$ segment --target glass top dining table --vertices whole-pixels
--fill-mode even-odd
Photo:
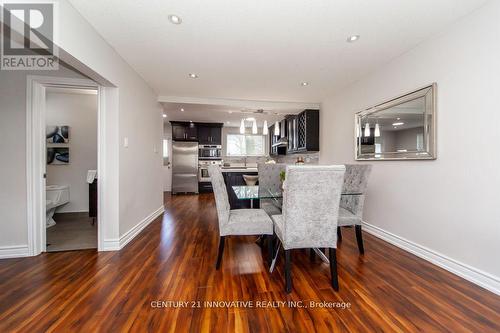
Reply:
[[[258,184],[253,186],[231,186],[238,200],[250,200],[251,208],[253,208],[253,201],[260,199],[273,199],[276,201],[284,196],[282,191],[260,190]],[[312,248],[316,253],[324,262],[329,263],[329,260],[321,250],[317,248]],[[364,193],[352,192],[342,192],[340,196],[354,196],[361,195]],[[277,251],[276,254],[272,261],[270,272],[274,270],[275,265],[277,256]]]
[[[277,199],[282,198],[283,194],[282,191],[260,190],[258,184],[253,186],[231,186],[238,200],[242,200],[265,199]],[[351,196],[362,195],[362,193],[354,192],[344,192],[340,194],[343,196]]]

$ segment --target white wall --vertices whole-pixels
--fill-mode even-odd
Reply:
[[[401,161],[371,162],[374,166],[369,186],[364,218],[368,223],[452,260],[446,262],[453,266],[452,261],[472,278],[476,274],[476,281],[500,293],[500,260],[496,257],[500,250],[500,207],[499,203],[500,171],[500,157],[498,148],[500,115],[500,1],[491,1],[484,7],[464,18],[444,32],[394,60],[360,81],[334,94],[323,102],[321,112],[321,163],[353,163],[354,150],[353,139],[354,113],[367,107],[434,82],[438,83],[438,124],[437,129],[438,159],[434,161]]]
[[[111,242],[135,232],[148,221],[152,213],[157,212],[163,207],[162,162],[161,145],[163,126],[162,110],[157,100],[157,95],[148,85],[72,6],[68,1],[59,0],[59,34],[56,44],[77,61],[78,64],[110,82],[117,88],[114,93],[117,100],[110,106],[117,109],[107,121],[109,126],[118,124],[118,136],[117,145],[110,147],[117,156],[118,160],[117,169],[113,172],[118,178],[119,194],[118,198],[118,230],[113,228],[105,233],[105,237]],[[128,148],[124,147],[124,138],[129,140]],[[108,162],[113,163],[113,159]]]
[[[48,92],[46,98],[46,125],[66,125],[70,126],[70,140],[68,146],[70,150],[70,163],[67,165],[47,165],[46,169],[47,173],[47,184],[69,185],[70,193],[70,202],[56,210],[60,213],[69,212],[87,212],[89,209],[89,186],[86,180],[87,170],[97,170],[97,94],[84,94],[57,92]]]
[[[108,186],[107,191],[113,193],[113,197],[101,198],[103,203],[108,209],[108,214],[104,218],[107,222],[101,230],[106,249],[115,249],[122,246],[136,234],[156,215],[161,212],[163,205],[162,164],[161,150],[162,130],[162,111],[157,99],[157,95],[147,84],[66,0],[60,0],[58,12],[59,34],[55,42],[59,46],[61,58],[86,75],[107,87],[105,91],[106,119],[104,134],[108,143],[104,158]],[[8,148],[2,143],[2,154],[11,152],[12,165],[4,167],[7,174],[15,176],[6,181],[10,187],[2,187],[1,196],[8,199],[0,203],[8,212],[0,218],[0,247],[11,245],[27,245],[25,147],[26,73],[13,74],[1,71],[0,78],[2,85],[0,93],[2,109],[13,103],[16,107],[6,115],[2,112],[2,121],[0,126],[12,129],[12,125],[3,123],[4,116],[16,123],[18,134],[9,134],[10,138],[6,141],[16,143]],[[51,72],[44,71],[34,73],[40,75],[58,75]],[[125,148],[123,144],[125,138],[129,139],[129,147]],[[9,80],[15,76],[16,84]]]
[[[0,153],[2,157],[0,166],[0,257],[3,249],[27,247],[28,239],[27,212],[26,145],[26,95],[27,75],[40,75],[40,72],[26,71],[0,71]],[[60,64],[59,70],[42,73],[49,76],[84,78],[82,75]]]

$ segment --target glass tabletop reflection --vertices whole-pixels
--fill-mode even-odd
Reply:
[[[277,199],[282,198],[283,194],[282,191],[260,190],[258,185],[250,186],[231,186],[238,200],[261,199]],[[362,195],[362,193],[354,192],[344,192],[340,195],[345,196],[351,196]]]
[[[253,186],[232,186],[234,192],[239,200],[257,199],[278,198],[282,197],[282,191],[274,192],[270,190],[259,190],[259,185]]]

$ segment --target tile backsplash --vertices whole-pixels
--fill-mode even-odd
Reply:
[[[277,156],[262,156],[258,157],[250,156],[246,158],[247,165],[248,164],[263,163],[270,159],[274,160],[278,163],[293,164],[296,162],[297,158],[302,157],[306,165],[307,164],[318,164],[319,160],[319,153],[308,153],[306,154],[279,155]],[[224,156],[223,161],[225,163],[236,163],[240,164],[245,162],[245,157],[232,157]]]
[[[300,157],[304,160],[305,164],[318,164],[319,162],[319,153],[309,153],[305,154],[300,154],[284,155],[280,155],[274,158],[278,164],[279,163],[292,164],[296,162],[299,157]]]
[[[253,164],[266,162],[269,158],[270,157],[265,156],[261,156],[257,157],[253,156],[250,156],[246,158],[247,165],[248,164]],[[245,158],[243,157],[232,157],[224,156],[223,158],[223,162],[226,163],[231,163],[229,164],[235,163],[240,164],[245,162]]]

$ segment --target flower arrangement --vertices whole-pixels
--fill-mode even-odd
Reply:
[[[285,171],[281,171],[279,175],[280,177],[280,181],[283,183],[285,181],[286,173]]]
[[[282,192],[284,189],[284,183],[286,176],[286,171],[282,170],[284,171],[281,171],[279,175],[281,184],[280,187]]]

